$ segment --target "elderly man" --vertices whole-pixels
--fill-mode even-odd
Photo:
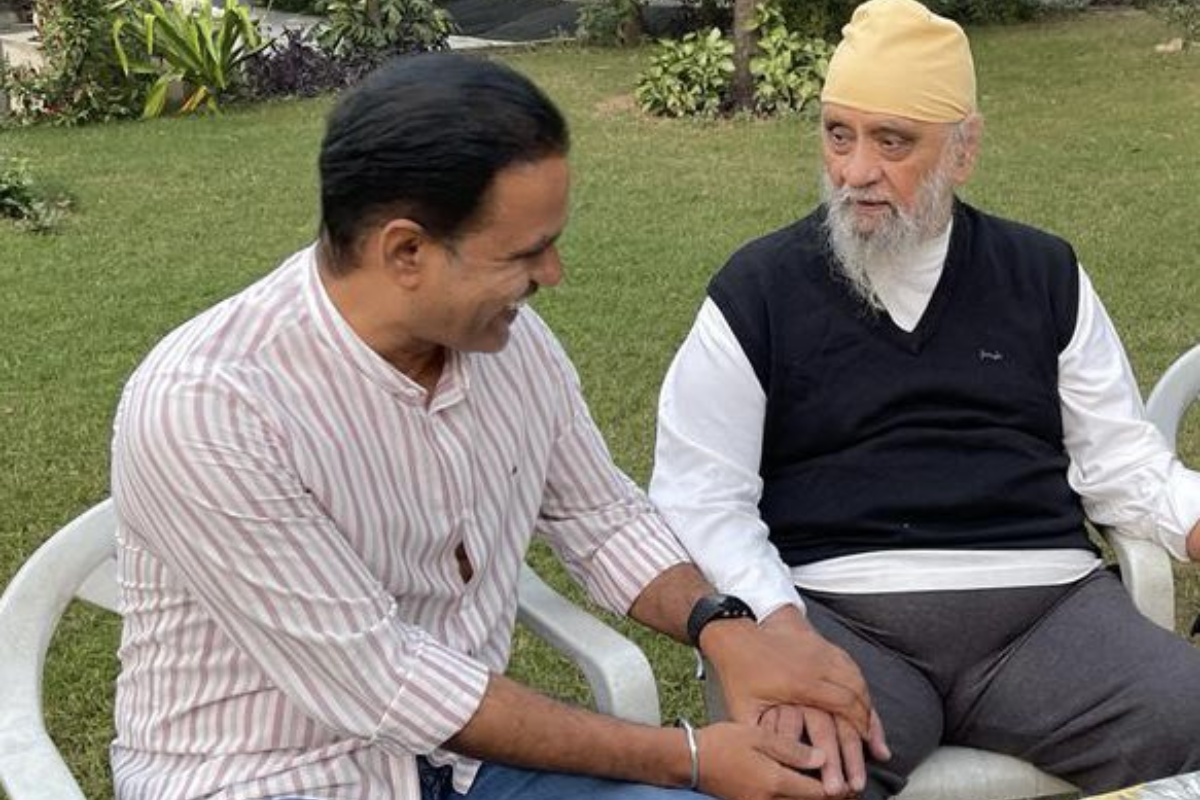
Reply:
[[[720,590],[740,597],[766,622],[801,639],[820,637],[845,650],[863,670],[895,756],[887,765],[872,764],[865,798],[887,797],[902,789],[907,774],[939,744],[953,743],[1013,754],[1093,791],[1200,767],[1200,651],[1141,617],[1086,536],[1085,518],[1158,542],[1180,559],[1200,560],[1200,476],[1184,468],[1144,417],[1138,390],[1112,325],[1069,245],[1054,236],[989,215],[954,198],[973,170],[981,137],[971,53],[963,30],[912,0],[873,0],[858,7],[830,64],[821,113],[824,203],[805,219],[743,247],[713,279],[695,324],[664,381],[652,494],[696,562]],[[829,743],[839,734],[838,720],[816,710],[784,707],[764,715],[764,723]],[[841,780],[831,759],[824,777],[834,787]],[[859,745],[847,736],[849,758]]]
[[[341,101],[331,117],[320,155],[321,238],[254,285],[182,326],[157,347],[127,383],[114,426],[113,491],[120,522],[118,554],[124,623],[112,764],[119,800],[298,798],[328,800],[607,798],[637,800],[702,797],[685,786],[722,798],[817,797],[822,786],[797,770],[822,766],[821,752],[750,724],[716,724],[697,731],[640,726],[562,705],[504,678],[516,611],[518,570],[536,528],[597,601],[702,649],[736,679],[731,697],[749,719],[773,704],[812,703],[847,716],[881,749],[861,675],[845,655],[825,643],[778,638],[712,592],[646,498],[614,467],[582,400],[574,371],[555,338],[524,301],[563,278],[556,242],[568,219],[567,128],[558,110],[528,80],[499,65],[448,54],[396,61]]]

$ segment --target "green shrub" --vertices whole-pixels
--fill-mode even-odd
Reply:
[[[779,8],[788,29],[805,37],[818,37],[832,42],[840,39],[841,29],[849,20],[853,11],[861,0],[778,0]]]
[[[1150,0],[1144,4],[1150,12],[1159,17],[1182,38],[1186,47],[1200,41],[1200,2],[1196,0]]]
[[[1035,18],[1044,9],[1042,0],[927,0],[927,5],[934,12],[963,23],[1009,23],[1027,21]]]
[[[643,29],[642,8],[640,0],[592,0],[581,5],[578,16],[576,35],[578,40],[585,44],[604,46],[632,46],[640,43]]]
[[[643,109],[654,114],[676,117],[691,116],[715,116],[720,111],[734,66],[732,58],[734,45],[722,36],[720,29],[713,28],[706,33],[692,32],[678,40],[662,40],[649,69],[640,76],[635,92],[637,100]]]
[[[668,116],[713,116],[725,108],[733,66],[734,45],[716,27],[704,34],[692,33],[677,41],[662,41],[649,69],[640,76],[635,93],[640,106],[650,113]],[[750,26],[758,35],[757,53],[750,60],[749,67],[754,87],[754,111],[764,115],[801,111],[819,95],[833,50],[832,46],[821,38],[804,36],[789,29],[779,4],[773,1],[759,3]]]
[[[618,45],[623,12],[613,0],[590,0],[580,5],[577,19],[576,34],[577,40],[584,44],[609,47]]]
[[[823,39],[816,37],[808,38],[789,30],[781,10],[775,3],[763,2],[756,9],[750,28],[758,31],[758,54],[750,60],[750,69],[754,82],[755,112],[768,115],[784,112],[801,112],[810,101],[819,96],[834,48]]]
[[[251,18],[248,8],[233,0],[226,0],[223,10],[214,10],[211,0],[204,0],[193,10],[174,4],[164,5],[160,0],[116,0],[111,7],[117,14],[110,33],[124,74],[152,77],[154,81],[144,100],[143,117],[157,117],[164,111],[171,87],[179,87],[183,95],[179,111],[189,113],[202,109],[218,111],[221,98],[240,82],[242,63],[269,44],[261,35],[257,21]]]
[[[318,28],[315,35],[322,48],[339,57],[370,57],[379,61],[396,54],[448,49],[448,36],[455,30],[451,15],[429,0],[329,0],[325,8],[326,19]]]
[[[44,233],[52,231],[61,221],[69,204],[66,198],[49,196],[37,187],[24,160],[0,157],[0,217],[16,220],[19,225],[31,231]]]
[[[65,125],[135,116],[150,82],[123,74],[108,35],[113,15],[107,6],[107,0],[38,0],[39,33],[46,64],[39,69],[0,67],[0,85],[13,100],[14,120],[19,124],[44,122]]]
[[[933,11],[962,23],[980,24],[1021,22],[1034,19],[1046,13],[1082,9],[1092,4],[1092,0],[925,0],[925,4]],[[789,29],[807,37],[818,37],[833,41],[841,39],[841,29],[850,19],[855,8],[862,0],[779,0],[780,8]],[[1195,0],[1176,0],[1182,4],[1195,4]]]

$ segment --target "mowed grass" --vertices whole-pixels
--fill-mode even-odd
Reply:
[[[60,234],[41,238],[0,224],[0,586],[53,530],[107,494],[107,449],[113,408],[124,380],[160,336],[210,304],[252,282],[313,237],[316,223],[315,157],[330,99],[238,109],[221,117],[122,124],[76,130],[0,131],[0,152],[29,158],[39,176],[74,195],[78,209]],[[648,119],[634,111],[629,91],[649,52],[550,49],[499,56],[538,81],[568,113],[574,133],[573,221],[561,245],[569,276],[561,288],[538,295],[537,308],[557,330],[579,368],[591,406],[618,463],[644,486],[652,460],[655,404],[660,380],[702,297],[707,279],[739,244],[805,213],[816,201],[817,145],[815,121],[804,119],[699,123]],[[965,197],[987,209],[1049,229],[1071,239],[1122,333],[1141,383],[1147,390],[1169,362],[1200,339],[1197,184],[1200,180],[1200,54],[1158,56],[1152,46],[1168,34],[1157,22],[1137,13],[1123,12],[972,32],[987,127],[983,159]],[[91,798],[111,798],[106,746],[111,738],[111,688],[116,669],[117,620],[79,606],[69,613],[51,656],[47,690],[53,732]],[[634,626],[621,624],[650,654],[660,682],[665,717],[703,717],[689,651]],[[517,640],[513,673],[560,696],[586,702],[587,692],[575,671],[529,636]],[[1179,568],[1180,625],[1200,611],[1200,572]],[[1183,454],[1200,466],[1200,417],[1194,412],[1184,433]],[[533,559],[561,587],[572,591],[541,549]]]

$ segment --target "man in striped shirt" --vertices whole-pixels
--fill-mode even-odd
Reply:
[[[736,615],[736,600],[715,597],[645,497],[615,468],[581,397],[577,377],[555,338],[524,302],[534,292],[563,278],[555,243],[567,220],[567,131],[561,115],[531,83],[506,68],[456,55],[408,58],[383,69],[343,100],[331,117],[321,154],[322,229],[319,240],[264,279],[174,331],[129,380],[114,423],[113,490],[120,518],[119,573],[125,618],[112,761],[119,800],[302,798],[325,800],[554,797],[653,798],[683,785],[726,798],[822,797],[821,784],[797,770],[822,766],[824,754],[750,724],[774,704],[810,703],[848,719],[878,754],[886,751],[861,676],[843,652],[814,638],[798,642]],[[727,679],[735,722],[685,731],[639,726],[557,703],[504,678],[516,611],[518,571],[535,528],[598,603],[702,648]]]

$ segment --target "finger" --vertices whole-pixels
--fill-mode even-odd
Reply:
[[[840,751],[840,745],[833,717],[824,711],[810,709],[806,714],[806,724],[810,741],[826,755],[825,763],[821,770],[821,779],[826,796],[835,797],[843,795],[847,787]]]
[[[786,706],[777,706],[778,712],[778,724],[776,728],[776,732],[794,741],[801,741],[804,731],[804,714],[800,707],[788,705]]]
[[[759,748],[763,753],[779,763],[797,770],[810,770],[819,769],[825,764],[828,754],[822,749],[802,744],[797,740],[764,731],[764,736]]]
[[[868,701],[843,685],[825,681],[810,687],[809,691],[798,701],[803,705],[810,705],[829,712],[835,716],[845,718],[862,737],[867,738],[870,727],[870,719],[871,709]]]
[[[838,719],[836,723],[837,733],[844,775],[852,790],[857,793],[862,791],[866,784],[866,771],[863,753],[863,740],[853,728],[845,720]]]
[[[758,726],[770,731],[779,733],[779,719],[782,706],[771,706],[761,713],[758,722]]]
[[[818,781],[800,773],[790,770],[780,770],[780,774],[776,776],[777,780],[773,796],[785,800],[811,800],[824,797],[822,784]]]
[[[887,744],[885,732],[881,721],[877,713],[872,709],[870,727],[867,740],[871,755],[876,759],[882,761],[888,761],[891,757],[891,751]]]

